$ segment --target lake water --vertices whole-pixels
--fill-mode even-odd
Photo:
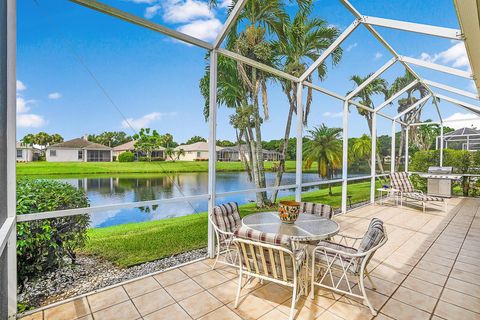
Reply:
[[[86,192],[92,206],[172,198],[186,196],[208,194],[208,173],[179,173],[177,174],[137,174],[83,177],[63,179],[56,179],[68,183]],[[91,214],[91,221],[92,227],[100,228],[127,223],[164,219],[192,214],[207,211],[207,200],[195,200],[195,201],[168,203],[155,206],[136,208],[128,208],[95,213]],[[243,190],[255,188],[253,182],[249,181],[246,172],[218,172],[216,178],[216,189],[218,193],[222,192]],[[218,203],[233,201],[243,204],[254,201],[256,197],[254,193],[233,195],[217,199]],[[282,185],[290,185],[295,184],[295,173],[285,173],[282,180]],[[303,173],[303,182],[313,182],[319,180],[318,174]],[[275,179],[276,172],[266,172],[267,186],[272,186]],[[279,191],[279,196],[294,195],[294,190]]]

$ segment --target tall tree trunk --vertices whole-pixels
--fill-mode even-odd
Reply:
[[[285,171],[285,164],[286,154],[288,147],[289,140],[293,115],[294,111],[296,107],[296,102],[293,101],[289,92],[286,92],[287,96],[290,103],[290,106],[286,125],[284,134],[282,150],[281,151],[282,159],[281,157],[280,161],[275,181],[274,186],[280,186],[282,180],[283,174]],[[278,194],[278,190],[273,190],[271,198],[271,203],[275,203],[277,199]],[[294,93],[297,87],[293,86]]]
[[[251,168],[243,150],[242,149],[242,138],[244,134],[244,130],[242,128],[239,133],[236,129],[236,132],[237,144],[239,152],[240,161],[244,164],[249,180],[250,181],[252,181],[252,175]]]
[[[376,153],[376,163],[378,163],[378,165],[379,169],[382,174],[384,173],[384,168],[382,162],[382,160],[379,154],[378,149],[374,151],[373,150],[371,151]],[[372,120],[371,116],[366,115],[367,123],[370,131],[371,137],[372,140],[373,138],[373,127]],[[370,160],[369,163],[371,162]]]

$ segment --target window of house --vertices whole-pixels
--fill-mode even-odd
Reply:
[[[23,156],[23,151],[22,149],[18,149],[17,148],[16,153],[17,158],[22,158]]]
[[[78,153],[78,159],[81,160],[83,159],[83,150],[79,150]]]
[[[197,158],[200,158],[201,156],[201,152],[197,152]]]
[[[49,151],[50,153],[51,158],[52,157],[56,157],[57,153],[56,155],[56,150],[51,150]]]

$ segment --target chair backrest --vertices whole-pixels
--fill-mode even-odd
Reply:
[[[380,244],[386,237],[386,233],[385,229],[383,225],[383,221],[377,218],[373,218],[370,223],[368,228],[362,239],[358,248],[358,252],[361,253],[366,252],[370,250]]]
[[[286,283],[291,283],[297,274],[297,263],[296,258],[292,250],[292,245],[291,238],[287,236],[271,233],[260,232],[244,226],[235,231],[235,237],[233,241],[237,248],[240,256],[240,260],[244,271],[253,276],[257,275],[263,277]]]
[[[407,172],[393,172],[395,173],[390,173],[390,179],[392,187],[401,191],[402,192],[413,192],[414,188],[409,179],[408,176]]]
[[[235,202],[230,202],[221,205],[215,206],[211,215],[211,219],[213,224],[221,231],[225,232],[232,233],[241,225],[241,218],[239,213],[238,204]]]
[[[303,213],[316,215],[322,217],[329,219],[331,219],[333,215],[333,210],[331,206],[325,204],[308,202],[300,202],[300,212]]]

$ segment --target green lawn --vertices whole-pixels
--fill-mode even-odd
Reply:
[[[83,253],[95,255],[109,260],[122,267],[126,267],[158,259],[190,250],[205,247],[207,243],[207,213],[201,213],[182,217],[138,223],[134,223],[102,228],[90,229],[88,232],[89,238],[87,246],[83,249]],[[320,202],[339,208],[341,201],[341,186],[334,186],[333,191],[333,196],[329,196],[327,188],[303,193],[302,201]],[[353,203],[369,199],[370,191],[370,181],[349,185],[348,192],[352,197]],[[240,206],[242,216],[259,211],[253,203]],[[285,199],[292,199],[292,196]]]
[[[169,173],[192,172],[208,172],[208,161],[202,161],[198,162],[192,161],[162,162],[132,162],[128,163],[110,162],[59,162],[55,163],[42,161],[44,162],[17,163],[17,175],[22,176],[33,175],[37,176],[48,175],[84,175],[93,174],[126,173]],[[243,171],[245,166],[240,162],[217,162],[217,171]],[[295,172],[295,161],[286,161],[286,170],[290,172]],[[265,162],[265,166],[266,170],[271,170],[273,162]]]

